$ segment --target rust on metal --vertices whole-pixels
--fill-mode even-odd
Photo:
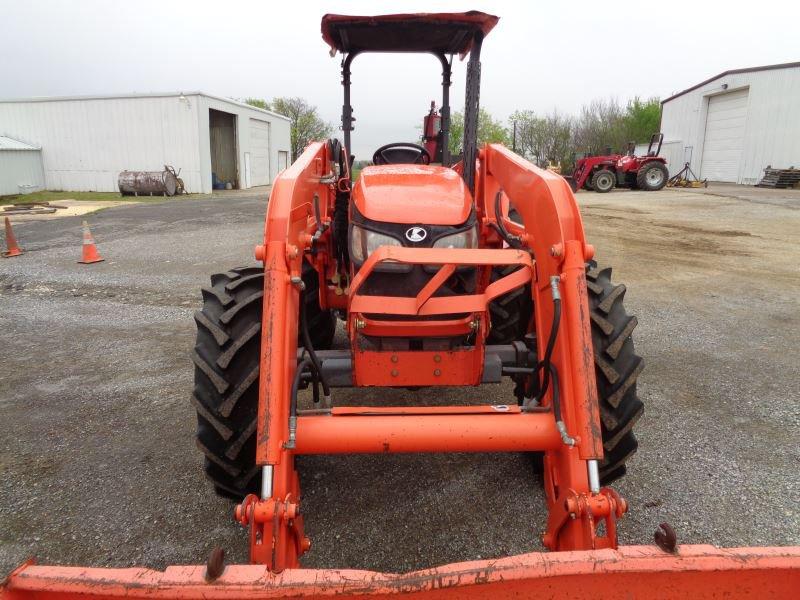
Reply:
[[[122,171],[118,177],[118,185],[121,195],[146,195],[150,196],[157,195],[173,196],[184,192],[183,182],[173,167],[165,165],[163,171]]]

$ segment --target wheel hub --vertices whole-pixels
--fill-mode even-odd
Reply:
[[[663,179],[663,174],[660,169],[650,168],[646,174],[646,179],[648,183],[653,186],[660,185]]]

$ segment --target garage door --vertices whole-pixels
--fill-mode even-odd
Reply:
[[[259,120],[250,118],[250,125],[251,179],[252,186],[258,186],[270,184],[269,177],[270,170],[269,159],[269,123]]]
[[[708,109],[701,167],[701,177],[712,181],[737,182],[744,138],[748,99],[748,89],[710,97]]]

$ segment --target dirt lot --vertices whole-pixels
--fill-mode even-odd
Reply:
[[[263,225],[264,199],[231,197],[115,208],[91,215],[92,228],[106,263],[80,266],[80,218],[17,224],[16,233],[27,254],[0,264],[0,574],[33,553],[43,562],[162,566],[203,561],[212,547],[223,545],[232,561],[246,561],[246,536],[231,520],[232,503],[214,497],[199,468],[200,458],[193,441],[194,415],[190,402],[193,318],[207,274],[249,262]],[[727,187],[698,191],[579,193],[588,232],[601,264],[613,264],[615,279],[628,284],[627,307],[640,318],[635,341],[648,366],[639,380],[646,413],[639,426],[640,448],[627,477],[616,485],[632,506],[620,529],[622,543],[648,543],[659,521],[671,522],[683,543],[707,542],[723,546],[800,544],[799,403],[800,291],[800,193]],[[539,481],[519,454],[427,456],[313,457],[302,461],[308,532],[315,545],[303,564],[402,571],[446,562],[537,550],[545,519]],[[511,399],[507,386],[483,387],[484,401],[502,403]],[[472,390],[443,392],[456,401],[477,397]],[[395,401],[420,399],[409,391],[391,393]],[[348,404],[356,394],[340,391],[335,401]]]

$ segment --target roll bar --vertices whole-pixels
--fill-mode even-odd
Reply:
[[[357,55],[367,52],[426,53],[436,55],[442,66],[442,107],[441,111],[442,163],[450,164],[449,139],[451,119],[449,90],[451,83],[453,54],[468,55],[463,148],[464,163],[463,176],[470,190],[474,193],[475,163],[477,156],[477,129],[479,110],[480,70],[480,53],[483,40],[498,22],[498,17],[475,11],[465,13],[403,14],[367,16],[325,15],[322,20],[322,37],[331,48],[331,53],[341,52],[343,56],[341,65],[344,96],[341,121],[345,148],[349,158],[351,150],[351,133],[355,127],[350,93],[351,79],[351,64]]]

